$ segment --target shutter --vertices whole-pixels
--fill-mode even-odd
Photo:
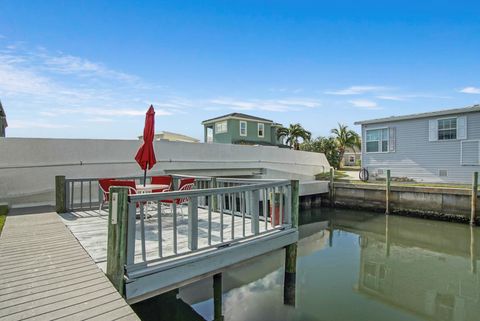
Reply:
[[[461,116],[457,118],[457,139],[467,139],[467,127],[466,116]]]
[[[429,141],[437,141],[438,139],[438,121],[435,119],[431,120],[429,120]]]
[[[390,127],[389,130],[389,151],[391,152],[395,152],[396,142],[396,128],[394,127]]]

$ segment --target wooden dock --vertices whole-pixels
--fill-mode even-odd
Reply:
[[[0,269],[2,278],[0,286],[0,320],[22,320],[26,319],[43,320],[63,319],[68,320],[83,320],[87,319],[102,320],[139,320],[137,316],[86,252],[66,227],[56,213],[42,213],[38,214],[9,215],[0,238]]]

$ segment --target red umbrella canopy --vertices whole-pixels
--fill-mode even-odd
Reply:
[[[136,154],[135,159],[140,166],[143,170],[152,169],[156,163],[156,159],[154,150],[153,145],[155,126],[155,112],[152,104],[146,114],[145,124],[143,136],[143,143]]]

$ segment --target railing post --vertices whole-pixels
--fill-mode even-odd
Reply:
[[[330,206],[333,207],[334,205],[334,191],[335,193],[334,186],[334,169],[332,166],[330,169],[330,174],[329,191],[329,196]]]
[[[475,225],[476,221],[476,210],[477,206],[478,188],[478,172],[474,172],[473,174],[472,181],[471,200],[471,212],[470,223],[471,225]]]
[[[297,253],[297,243],[287,245],[285,256],[285,264],[284,287],[284,304],[288,305],[295,306],[296,273]],[[299,180],[292,180],[290,189],[291,193],[290,197],[291,207],[291,222],[292,228],[297,228],[299,219]]]
[[[198,247],[198,201],[197,197],[190,197],[188,204],[188,248],[191,250],[196,250]]]
[[[251,231],[254,235],[258,235],[259,233],[259,192],[258,190],[254,190],[249,193],[250,195],[251,225]]]
[[[67,211],[66,204],[66,198],[67,196],[66,191],[65,176],[55,176],[55,208],[57,213],[64,213]]]
[[[211,199],[208,200],[212,202],[212,209],[213,211],[217,211],[218,209],[218,200],[216,195],[212,195]],[[217,181],[216,177],[212,177],[210,182],[211,186],[210,188],[217,188]]]
[[[111,187],[109,192],[110,198],[109,208],[108,227],[107,256],[107,271],[106,275],[121,295],[124,295],[124,272],[127,259],[128,216],[128,187]]]
[[[391,181],[391,173],[389,168],[386,173],[386,210],[385,212],[387,215],[390,214],[390,199]]]

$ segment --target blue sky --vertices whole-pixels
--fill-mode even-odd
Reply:
[[[202,120],[236,111],[272,119],[285,125],[298,122],[316,135],[326,135],[339,122],[352,126],[356,120],[466,106],[480,102],[480,3],[476,1],[152,1],[4,1],[0,2],[0,98],[6,110],[9,123],[7,136],[94,138],[133,138],[142,133],[145,112],[151,103],[157,110],[156,129],[178,132],[203,138]]]

